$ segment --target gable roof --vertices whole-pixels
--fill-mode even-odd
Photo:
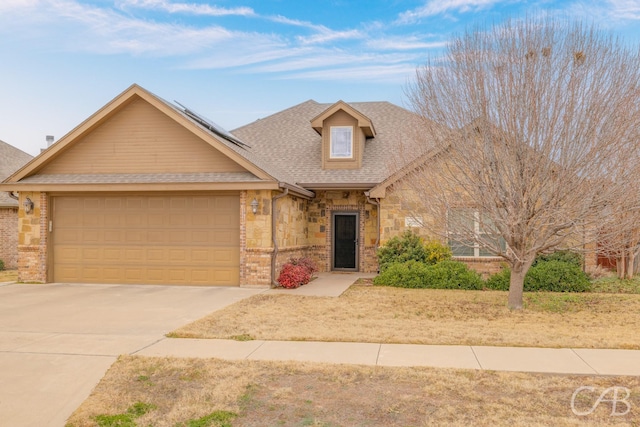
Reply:
[[[16,171],[33,158],[34,157],[0,140],[0,180],[2,180]],[[18,207],[18,202],[10,197],[5,191],[0,191],[0,207]]]
[[[134,84],[0,184],[0,190],[68,191],[131,190],[133,183],[141,191],[224,189],[253,189],[267,189],[288,188],[301,197],[313,197],[313,190],[335,188],[369,190],[389,178],[391,173],[387,164],[390,152],[400,148],[403,141],[415,137],[421,121],[416,114],[388,102],[320,103],[310,100],[239,128],[229,133],[184,107],[169,102]],[[47,167],[86,136],[134,102],[141,99],[243,168],[243,172],[177,173],[162,170],[150,173],[70,173],[60,170],[56,174]],[[319,133],[324,120],[339,111],[343,111],[355,118],[367,137],[364,147],[361,167],[357,169],[322,169],[322,137]]]
[[[320,103],[310,100],[234,130],[233,134],[250,145],[253,152],[258,153],[267,162],[285,167],[296,184],[312,190],[334,188],[369,189],[381,182],[388,176],[387,160],[389,151],[398,148],[403,139],[410,138],[420,121],[414,113],[388,102],[362,102],[346,103],[342,101],[334,104]],[[324,119],[339,109],[343,109],[369,125],[375,136],[366,140],[361,169],[322,169],[322,138],[314,128]]]
[[[147,190],[167,188],[168,184],[177,183],[177,190],[210,188],[211,184],[223,182],[239,188],[243,182],[255,188],[270,188],[275,189],[287,182],[293,191],[309,198],[313,193],[294,185],[291,177],[274,165],[270,164],[226,135],[223,130],[209,126],[186,109],[172,104],[134,84],[124,91],[78,126],[4,181],[2,187],[7,188],[7,184],[12,183],[15,190],[26,189],[50,190],[54,188],[70,190],[85,190],[93,188],[97,185],[112,185],[111,189],[123,189],[124,185],[139,184]],[[64,174],[43,174],[39,173],[47,165],[63,154],[78,141],[104,123],[132,102],[137,99],[142,99],[226,156],[244,168],[248,172],[207,174],[77,174],[63,176]]]
[[[345,112],[358,121],[358,128],[359,126],[368,138],[375,137],[375,129],[371,120],[355,108],[341,100],[340,100],[312,119],[311,120],[311,124],[313,128],[318,134],[322,135],[323,121],[339,111],[343,111]]]

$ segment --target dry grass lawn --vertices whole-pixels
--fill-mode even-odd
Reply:
[[[309,297],[289,295],[258,295],[235,304],[170,333],[174,337],[328,341],[462,345],[560,347],[640,349],[640,295],[591,293],[577,294],[532,293],[525,295],[525,311],[510,311],[506,306],[506,293],[498,291],[463,291],[418,289],[404,289],[369,286],[353,286],[338,298]]]
[[[17,270],[3,270],[1,271],[0,272],[0,283],[3,282],[8,282],[17,281],[18,278],[18,274]]]
[[[134,419],[135,424],[105,424],[101,425],[178,426],[393,426],[509,426],[516,425],[539,426],[571,426],[636,425],[640,417],[640,377],[609,377],[567,376],[421,368],[394,368],[271,362],[157,358],[122,356],[111,368],[91,395],[69,419],[68,426],[96,426],[98,419],[105,420],[105,415],[126,416],[127,410],[136,406],[148,408],[148,412]],[[595,392],[580,394],[574,406],[577,411],[587,411],[604,389],[614,386],[627,387],[632,393],[627,399],[632,411],[622,416],[611,416],[612,403],[601,403],[591,416],[577,416],[572,412],[571,399],[574,392],[580,386],[595,386]],[[226,415],[227,422],[195,423],[199,420],[214,419],[219,414]],[[619,402],[616,412],[621,413],[627,408]]]

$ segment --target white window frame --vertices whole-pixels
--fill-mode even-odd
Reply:
[[[353,132],[353,126],[331,126],[330,131],[330,159],[349,159],[353,158]],[[347,130],[349,134],[348,149],[348,154],[345,150],[341,152],[336,150],[336,148],[341,148],[339,143],[337,147],[333,140],[338,138],[338,133],[342,133]],[[348,141],[340,141],[340,143],[345,143]]]
[[[476,240],[482,234],[488,234],[486,233],[482,233],[480,229],[481,221],[481,214],[479,210],[470,208],[456,208],[463,210],[468,210],[472,211],[473,215],[473,232],[476,238],[473,243],[472,250],[473,248],[473,255],[452,255],[455,257],[460,257],[487,258],[496,257],[496,254],[481,254],[481,249],[482,249]],[[448,229],[448,243],[449,247],[453,250],[451,243],[453,241],[461,241],[455,238],[461,236],[455,232],[455,230]],[[465,247],[471,248],[471,246],[467,246]],[[506,249],[506,242],[505,245],[505,251]],[[450,212],[447,213],[450,215]]]

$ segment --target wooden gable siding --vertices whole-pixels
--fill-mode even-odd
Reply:
[[[364,145],[365,137],[362,131],[358,126],[357,120],[345,111],[340,110],[324,120],[322,136],[323,146],[322,154],[323,166],[324,169],[356,169],[361,167],[362,157]],[[353,158],[347,159],[332,159],[330,156],[330,147],[331,135],[330,128],[333,126],[351,126],[353,130],[353,145],[352,150]]]
[[[138,99],[131,102],[101,125],[76,142],[39,172],[45,174],[76,173],[171,173],[216,172],[241,172],[245,169],[168,117],[144,100]]]

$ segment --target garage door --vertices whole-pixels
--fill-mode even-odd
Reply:
[[[54,282],[202,285],[239,285],[239,195],[220,195],[105,196],[97,197],[60,196],[53,198],[53,214],[52,233]]]

